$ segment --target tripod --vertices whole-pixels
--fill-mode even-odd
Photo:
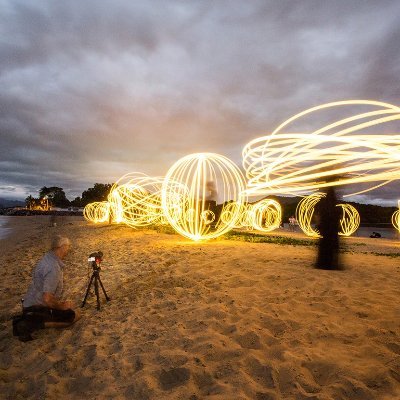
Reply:
[[[103,284],[100,277],[100,265],[99,265],[94,261],[92,261],[92,265],[93,271],[88,284],[87,288],[81,307],[84,307],[85,304],[92,284],[94,281],[94,287],[97,300],[97,310],[100,310],[99,286],[99,283],[107,301],[111,300],[107,294],[106,292]]]

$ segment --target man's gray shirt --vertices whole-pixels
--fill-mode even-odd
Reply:
[[[63,287],[63,269],[64,265],[61,260],[57,257],[53,251],[49,251],[39,262],[34,270],[32,282],[28,289],[26,296],[25,295],[23,306],[28,307],[35,305],[45,305],[43,302],[43,293],[48,292],[53,294],[59,299],[61,299]]]

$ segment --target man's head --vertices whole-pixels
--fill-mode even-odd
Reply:
[[[51,248],[51,250],[61,259],[62,259],[68,254],[71,244],[70,240],[66,237],[61,235],[55,235],[52,241]]]

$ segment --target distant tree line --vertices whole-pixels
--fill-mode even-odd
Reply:
[[[82,192],[82,195],[77,197],[71,201],[67,198],[63,188],[57,187],[42,187],[39,191],[39,196],[36,198],[30,195],[25,199],[25,203],[28,208],[44,209],[47,207],[58,207],[62,208],[71,207],[83,207],[92,202],[99,201],[105,201],[110,191],[112,184],[95,183],[94,186],[89,188]]]
[[[106,201],[112,186],[112,184],[95,183],[94,186],[83,191],[81,196],[74,199],[72,201],[68,200],[63,189],[59,187],[42,187],[39,191],[39,197],[35,198],[30,195],[25,200],[26,206],[29,208],[44,209],[46,202],[48,202],[49,206],[62,208],[73,207],[83,207],[92,202],[99,201]],[[371,225],[385,223],[391,224],[391,217],[397,207],[386,207],[375,205],[348,202],[356,208],[360,215],[362,225]],[[295,214],[296,206],[300,199],[293,197],[269,196],[281,204],[283,209],[282,222],[287,222],[289,217]]]
[[[358,212],[359,212],[362,226],[370,225],[373,226],[377,224],[386,224],[391,225],[391,219],[392,215],[397,209],[397,207],[393,207],[365,204],[353,202],[341,201],[343,203],[347,203],[355,207]],[[289,217],[295,215],[296,207],[301,198],[294,197],[268,196],[269,198],[273,198],[279,202],[282,206],[283,212],[282,218],[283,222],[288,222]]]
[[[385,223],[391,225],[391,220],[393,213],[399,208],[395,207],[391,207],[375,205],[366,204],[351,202],[347,202],[352,205],[356,208],[360,215],[361,221],[361,225],[372,225]]]

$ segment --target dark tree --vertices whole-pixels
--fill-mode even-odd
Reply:
[[[89,203],[97,201],[106,201],[109,193],[112,186],[112,184],[107,184],[95,183],[93,187],[86,190],[82,193],[81,202],[82,206],[84,206],[88,204]]]
[[[39,202],[39,199],[34,198],[32,195],[28,195],[30,196],[26,197],[25,202],[27,208],[30,209],[34,208]]]
[[[51,205],[58,207],[66,207],[68,206],[70,202],[69,201],[66,197],[65,193],[63,189],[59,187],[47,187],[45,186],[40,189],[39,193],[39,197],[43,199],[46,195]]]
[[[79,197],[77,197],[70,202],[70,205],[74,207],[82,207],[82,201],[81,197],[77,196]]]

